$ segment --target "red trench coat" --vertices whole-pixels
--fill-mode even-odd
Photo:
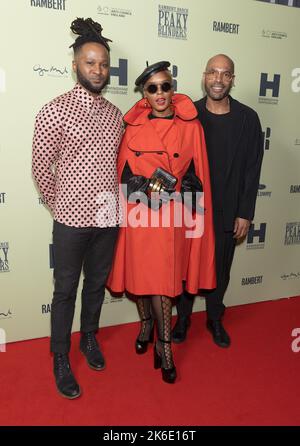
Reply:
[[[187,226],[175,227],[173,217],[169,227],[163,227],[161,223],[158,227],[120,227],[112,269],[106,285],[114,292],[127,291],[136,295],[163,295],[175,297],[183,292],[182,280],[186,280],[186,291],[196,294],[199,288],[210,289],[216,287],[215,268],[215,251],[210,182],[205,142],[203,130],[197,118],[197,112],[191,100],[186,95],[174,94],[173,99],[175,114],[173,120],[159,119],[149,120],[150,109],[144,107],[144,100],[140,100],[124,117],[127,125],[121,145],[118,160],[118,168],[119,182],[127,160],[134,175],[142,175],[149,178],[157,167],[166,169],[179,179],[175,190],[180,191],[182,179],[193,158],[196,174],[202,181],[204,192],[204,232],[202,237],[186,238]],[[127,204],[123,225],[128,223],[128,216],[135,207],[139,205],[141,220],[149,218],[150,210],[145,204]],[[171,201],[158,211],[160,219],[168,206],[171,215],[175,203]]]

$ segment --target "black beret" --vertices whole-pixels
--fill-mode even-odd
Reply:
[[[170,62],[166,61],[162,61],[155,63],[146,67],[140,76],[136,79],[135,84],[137,86],[144,85],[149,78],[153,75],[161,71],[163,71],[167,70],[170,65]]]

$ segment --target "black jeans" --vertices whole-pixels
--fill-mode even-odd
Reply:
[[[89,227],[85,228],[78,228],[67,226],[58,222],[54,221],[53,234],[54,278],[55,282],[51,313],[51,351],[57,353],[68,353],[71,345],[71,332],[75,308],[76,295],[81,272],[83,266],[84,278],[82,293],[81,318],[81,332],[87,332],[98,330],[101,310],[105,292],[105,285],[112,263],[114,248],[118,232],[118,227],[102,228]]]
[[[233,232],[224,232],[223,216],[222,212],[214,212],[215,241],[216,268],[217,286],[214,290],[201,290],[200,295],[206,298],[206,308],[208,320],[219,320],[222,316],[225,310],[225,306],[223,302],[224,296],[230,280],[230,271],[233,259],[236,243],[236,239],[233,238]],[[187,317],[191,314],[195,296],[191,295],[185,291],[177,300],[177,312],[179,317]]]

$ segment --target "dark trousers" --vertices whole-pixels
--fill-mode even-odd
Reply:
[[[211,291],[207,290],[201,290],[201,296],[206,297],[206,309],[208,319],[215,320],[219,320],[222,316],[225,310],[225,306],[223,302],[224,297],[230,278],[230,271],[234,254],[236,243],[236,239],[233,238],[233,232],[224,232],[223,213],[215,211],[214,216],[215,238],[216,271],[217,281],[217,288]],[[187,317],[191,315],[195,296],[191,295],[185,291],[177,300],[176,306],[177,308],[177,313],[179,317]]]
[[[118,231],[118,227],[104,228],[75,228],[54,221],[53,234],[54,278],[55,281],[51,312],[51,351],[57,353],[69,353],[71,341],[71,332],[75,308],[76,295],[82,267],[84,274],[81,309],[81,332],[87,332],[98,330],[101,310],[105,292],[105,284],[110,270]]]

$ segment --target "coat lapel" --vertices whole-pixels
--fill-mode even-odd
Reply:
[[[143,152],[147,152],[162,151],[167,152],[166,148],[157,132],[155,130],[152,124],[150,119],[146,118],[144,125],[137,126],[137,131],[133,136],[128,142],[128,146],[131,150]],[[172,120],[170,122],[170,126],[174,125]]]
[[[233,160],[234,160],[236,152],[239,146],[240,139],[242,134],[245,123],[246,116],[243,110],[240,106],[238,101],[234,100],[231,96],[229,96],[230,102],[230,107],[234,124],[232,127],[232,143],[230,146],[228,156],[228,160],[226,178],[227,178],[230,172]]]

